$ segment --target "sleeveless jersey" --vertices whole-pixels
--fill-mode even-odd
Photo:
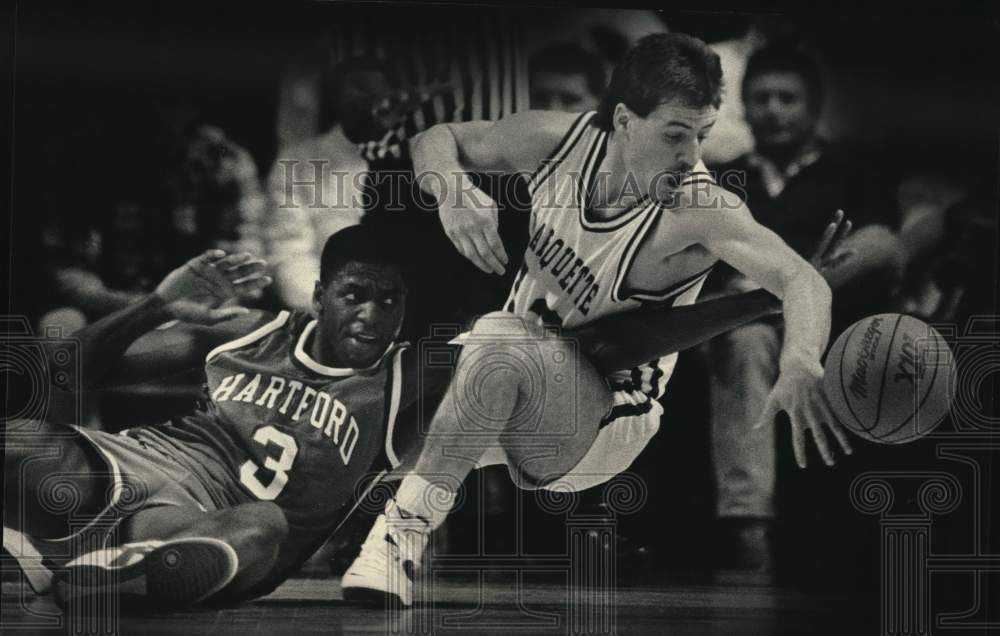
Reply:
[[[289,543],[301,545],[325,538],[362,493],[372,474],[399,464],[391,441],[402,390],[401,363],[406,344],[393,344],[372,368],[361,370],[326,367],[310,357],[305,346],[317,322],[305,312],[282,312],[273,320],[242,337],[217,347],[206,356],[207,407],[164,426],[131,428],[126,434],[158,445],[201,478],[220,508],[255,500],[274,501],[284,512],[289,524]]]
[[[530,224],[530,239],[523,262],[503,309],[522,316],[531,311],[550,323],[572,328],[610,314],[636,309],[649,302],[685,305],[695,301],[710,268],[662,290],[629,289],[625,280],[642,240],[663,210],[658,202],[645,199],[613,219],[601,220],[590,217],[586,199],[597,177],[598,168],[606,152],[608,134],[590,123],[594,115],[594,112],[582,114],[570,128],[554,152],[529,179],[532,206]],[[616,373],[607,378],[613,389],[640,391],[651,398],[661,397],[676,362],[676,353],[630,370]],[[683,184],[712,179],[701,163]]]

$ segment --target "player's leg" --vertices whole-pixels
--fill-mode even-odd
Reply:
[[[437,527],[449,513],[458,487],[473,467],[506,462],[517,484],[534,489],[567,473],[585,461],[598,436],[598,427],[613,408],[613,397],[605,382],[571,341],[549,336],[515,316],[499,312],[482,317],[464,341],[454,377],[428,429],[414,469],[403,479],[395,499],[377,520],[357,560],[345,574],[341,585],[347,598],[369,597],[374,593],[397,595],[404,605],[410,605],[412,592],[408,577],[418,564],[431,530]],[[610,478],[615,472],[600,468],[606,475],[597,482]]]
[[[210,599],[241,599],[249,589],[262,581],[274,567],[280,547],[287,535],[287,522],[279,507],[271,502],[252,502],[221,510],[204,511],[195,506],[161,505],[137,511],[124,520],[118,530],[120,541],[117,546],[89,552],[68,564],[65,574],[60,577],[59,599],[64,605],[112,595],[125,600],[130,609],[177,609]]]
[[[288,534],[288,524],[285,516],[278,505],[267,501],[257,501],[238,505],[232,508],[207,512],[185,509],[185,514],[179,515],[167,506],[140,512],[129,519],[125,531],[132,540],[141,540],[145,537],[153,538],[163,533],[170,539],[197,537],[208,537],[224,542],[234,550],[238,559],[238,569],[232,580],[218,593],[220,597],[237,598],[264,579],[276,564],[280,548]]]
[[[569,340],[543,333],[542,328],[510,314],[498,312],[481,317],[464,343],[452,381],[427,430],[415,468],[402,482],[396,501],[405,510],[410,502],[414,508],[424,507],[424,488],[413,486],[426,483],[439,502],[447,503],[470,471],[486,461],[507,461],[518,484],[533,488],[564,474],[577,465],[596,437],[601,420],[612,408],[612,393],[592,365]],[[436,526],[447,512],[447,506],[430,506],[415,512]]]
[[[4,526],[38,539],[58,539],[74,533],[108,508],[109,496],[114,484],[114,474],[84,434],[73,428],[38,420],[26,421],[8,422],[4,438]]]

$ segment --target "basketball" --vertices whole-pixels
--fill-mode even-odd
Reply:
[[[948,412],[954,391],[954,357],[944,338],[931,326],[912,316],[888,313],[869,316],[855,323],[841,334],[830,349],[825,365],[825,389],[834,413],[842,425],[866,440],[889,444],[906,443],[927,434],[936,428]]]
[[[934,430],[947,414],[954,394],[955,361],[947,342],[934,328],[919,319],[901,314],[879,314],[858,320],[834,341],[826,360],[825,389],[833,411],[840,423],[864,439],[885,444],[902,444],[916,439]]]

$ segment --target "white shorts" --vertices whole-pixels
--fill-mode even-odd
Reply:
[[[479,468],[492,465],[506,465],[515,484],[525,490],[545,489],[559,491],[581,491],[601,484],[628,469],[659,429],[663,409],[660,403],[638,390],[621,390],[612,393],[612,408],[600,423],[598,432],[592,444],[577,464],[565,474],[553,475],[541,480],[533,477],[509,461],[506,451],[498,445],[487,450],[478,463]]]

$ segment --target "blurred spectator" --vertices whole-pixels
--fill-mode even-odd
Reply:
[[[212,247],[232,252],[244,251],[263,256],[264,246],[261,225],[268,202],[261,185],[255,163],[248,152],[229,138],[216,126],[202,125],[197,127],[185,145],[179,170],[170,181],[173,194],[172,222],[176,237],[175,249],[179,258],[186,258]]]
[[[362,155],[361,143],[381,138],[400,123],[413,104],[409,95],[393,89],[384,62],[373,58],[353,58],[338,65],[331,73],[325,95],[327,107],[321,113],[326,130],[323,134],[286,148],[272,167],[267,181],[274,211],[266,223],[267,254],[274,271],[274,290],[283,306],[308,310],[311,305],[315,277],[324,243],[329,236],[342,228],[360,223],[364,213],[364,192],[369,163]]]
[[[263,253],[258,224],[265,202],[254,163],[246,151],[227,138],[219,128],[203,125],[184,136],[173,150],[160,146],[158,150],[175,156],[165,161],[157,182],[142,184],[152,192],[144,195],[125,185],[119,189],[117,202],[106,201],[108,222],[102,223],[90,217],[57,212],[48,217],[42,237],[51,279],[50,313],[39,319],[42,326],[64,326],[64,336],[85,324],[128,305],[148,290],[148,280],[154,280],[164,262],[178,262],[211,247]]]
[[[406,140],[435,124],[448,121],[494,120],[528,108],[527,53],[522,45],[523,13],[500,7],[445,5],[394,5],[391,11],[375,11],[378,19],[373,18],[373,5],[328,2],[330,17],[321,49],[304,51],[302,66],[288,68],[280,92],[277,125],[281,149],[324,131],[319,111],[324,100],[322,84],[328,68],[358,57],[373,57],[386,61],[388,75],[399,80],[399,88],[436,87],[427,100],[405,113],[400,123],[380,137],[363,141],[362,155],[369,161],[393,157],[405,151]],[[311,133],[302,136],[311,125]]]
[[[894,204],[876,166],[866,158],[866,152],[825,141],[816,132],[823,104],[823,80],[816,62],[794,49],[774,46],[759,50],[750,57],[742,83],[742,95],[748,123],[753,133],[756,150],[718,168],[719,183],[744,197],[756,220],[778,233],[794,250],[808,258],[835,210],[843,209],[856,228],[843,247],[854,254],[833,272],[834,304],[834,334],[861,316],[888,309],[905,263],[905,251],[893,230],[898,224]],[[777,375],[783,328],[780,318],[752,323],[709,342],[712,440],[717,487],[717,511],[723,543],[724,565],[753,568],[769,566],[768,528],[774,515],[775,439],[772,427],[751,431]],[[749,281],[733,273],[727,282],[729,290],[749,289]]]
[[[734,87],[739,87],[742,83],[747,61],[750,55],[766,43],[766,38],[761,30],[752,25],[742,37],[711,44],[710,47],[719,55],[727,93],[720,107],[716,123],[702,147],[703,159],[709,166],[732,161],[753,150],[753,137],[745,117],[742,102],[735,93]]]
[[[571,112],[584,112],[596,109],[606,85],[605,73],[600,57],[575,44],[564,43],[550,45],[534,53],[529,64],[530,105],[531,109]]]

